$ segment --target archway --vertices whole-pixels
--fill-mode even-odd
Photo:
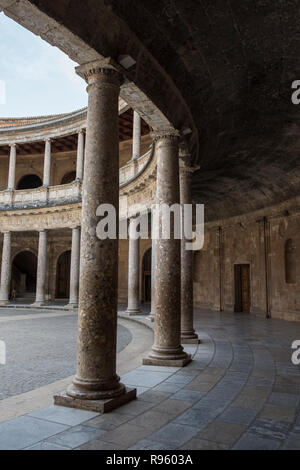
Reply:
[[[71,254],[71,250],[63,252],[58,259],[57,263],[56,276],[56,299],[69,299],[70,289],[70,272]]]
[[[152,258],[152,248],[149,248],[145,253],[143,257],[142,266],[142,274],[143,282],[142,286],[143,290],[143,301],[146,303],[151,303],[151,287],[152,283],[151,280]]]
[[[22,177],[19,181],[17,188],[19,190],[34,189],[42,186],[43,185],[42,181],[40,177],[34,174],[30,174]]]
[[[30,251],[22,251],[16,255],[13,261],[12,266],[12,273],[11,290],[13,297],[20,298],[25,298],[34,299],[35,294],[36,290],[37,270],[37,256]]]
[[[65,174],[61,181],[61,185],[63,185],[71,183],[76,179],[76,173],[77,172],[73,171],[66,174]]]

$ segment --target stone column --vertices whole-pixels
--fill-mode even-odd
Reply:
[[[193,262],[194,252],[191,250],[186,250],[186,242],[191,243],[191,235],[189,241],[185,237],[185,232],[183,229],[183,236],[181,242],[181,339],[183,344],[192,343],[199,343],[198,335],[195,332],[193,322]],[[184,204],[192,204],[191,179],[193,169],[187,165],[183,158],[180,163],[180,197],[183,210],[182,225],[184,228]],[[192,236],[192,225],[190,228],[190,233]]]
[[[136,219],[131,219],[129,225],[129,245],[128,268],[128,307],[126,313],[130,316],[139,315],[143,314],[140,308],[140,238],[136,238]]]
[[[141,152],[141,118],[139,114],[135,111],[134,110],[133,125],[133,149],[132,158],[133,160],[137,160],[140,156]]]
[[[80,257],[80,227],[72,228],[72,244],[71,259],[70,282],[70,298],[68,306],[70,308],[78,308],[79,284],[79,279]]]
[[[78,139],[77,158],[76,178],[76,179],[82,182],[83,178],[84,156],[84,142],[85,138],[83,129],[81,129],[78,133]]]
[[[9,303],[10,288],[11,274],[11,232],[4,232],[3,244],[2,261],[1,274],[0,297],[0,305],[5,305]]]
[[[39,232],[39,238],[38,257],[37,274],[36,297],[35,301],[34,306],[43,306],[45,303],[46,278],[47,262],[47,233],[45,230]]]
[[[10,153],[9,166],[8,185],[8,190],[12,190],[11,191],[15,190],[15,179],[16,165],[16,161],[17,151],[16,144],[12,144],[10,147]]]
[[[159,232],[155,245],[156,249],[155,257],[156,263],[154,278],[155,288],[155,300],[154,311],[155,319],[154,344],[148,357],[142,362],[146,365],[173,365],[179,367],[184,366],[190,362],[191,357],[185,353],[181,345],[181,323],[180,290],[181,281],[180,252],[181,243],[180,239],[174,239],[175,230],[174,223],[170,223],[170,239],[163,239],[163,232],[165,228],[163,224],[162,212],[160,209],[154,223],[158,224]],[[167,131],[156,136],[157,172],[156,208],[161,208],[162,203],[171,206],[180,203],[179,180],[179,156],[178,147],[179,135],[174,131]]]
[[[45,143],[45,147],[44,166],[43,186],[48,187],[50,186],[51,164],[51,141],[50,139],[46,139]]]
[[[100,412],[106,412],[136,397],[136,389],[129,390],[121,383],[116,371],[117,315],[118,291],[118,238],[99,239],[96,232],[97,226],[101,219],[95,214],[100,205],[107,204],[115,208],[116,224],[118,234],[119,208],[119,148],[118,103],[120,87],[122,77],[111,64],[111,60],[107,59],[86,64],[77,68],[77,72],[88,81],[88,108],[82,208],[80,273],[78,335],[77,372],[72,384],[65,393],[55,396],[55,404],[59,405],[92,410]]]

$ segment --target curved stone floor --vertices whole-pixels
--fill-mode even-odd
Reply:
[[[50,311],[46,313],[38,310],[22,309],[17,310],[0,308],[0,339],[5,341],[7,360],[6,364],[0,366],[0,400],[27,392],[75,374],[76,364],[77,332],[77,315],[64,312],[55,313]],[[123,325],[118,325],[118,333],[117,352],[121,351],[132,341],[132,336],[129,330]]]
[[[196,327],[202,342],[197,349],[191,345],[185,348],[194,354],[194,361],[183,369],[165,367],[141,366],[123,375],[122,379],[126,384],[138,387],[138,399],[106,415],[101,415],[53,406],[0,425],[0,435],[7,435],[14,429],[31,429],[32,435],[38,434],[39,440],[22,448],[47,449],[105,449],[109,450],[136,449],[166,450],[189,449],[300,449],[300,369],[291,362],[291,343],[300,337],[300,323],[292,323],[276,320],[265,320],[250,315],[202,312],[196,312]]]

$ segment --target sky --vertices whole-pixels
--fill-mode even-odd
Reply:
[[[86,83],[75,72],[74,68],[77,64],[70,60],[67,55],[24,28],[0,12],[0,117],[27,117],[66,113],[85,107],[87,103]]]

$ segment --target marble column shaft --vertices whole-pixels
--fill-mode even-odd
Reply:
[[[8,182],[8,189],[10,190],[14,190],[15,188],[15,181],[16,163],[17,151],[16,144],[12,144],[10,147],[9,169]]]
[[[111,204],[115,209],[118,226],[119,214],[119,145],[118,102],[121,80],[121,76],[116,70],[92,64],[91,69],[88,64],[83,67],[83,73],[88,82],[88,107],[82,207],[79,310],[78,331],[77,373],[72,385],[66,390],[69,397],[82,400],[99,400],[117,397],[125,393],[125,386],[121,383],[116,371],[117,313],[118,291],[118,240],[109,238],[102,240],[97,237],[96,229],[100,219],[96,214],[97,208],[102,204]]]
[[[133,160],[137,160],[140,156],[141,152],[141,118],[139,114],[135,111],[134,110],[133,127],[133,151],[132,158]]]
[[[80,235],[81,231],[80,227],[72,228],[72,245],[71,258],[70,281],[70,294],[69,305],[73,307],[78,307],[79,287],[79,282],[80,260]]]
[[[44,165],[44,169],[43,184],[45,187],[49,187],[50,186],[51,168],[51,140],[49,139],[48,138],[45,142],[45,146]]]
[[[154,277],[155,289],[155,300],[154,309],[155,321],[154,344],[148,357],[143,360],[144,364],[168,365],[184,366],[190,361],[190,357],[183,350],[181,343],[181,319],[180,296],[181,274],[180,261],[181,243],[180,239],[174,239],[174,222],[170,223],[170,239],[162,239],[162,214],[159,210],[159,216],[155,222],[159,224],[159,237],[155,244],[156,248],[155,256],[156,266]],[[157,169],[157,182],[156,203],[158,208],[163,204],[170,206],[180,203],[179,178],[179,161],[178,134],[169,132],[156,137]]]
[[[78,139],[77,158],[76,178],[78,180],[83,180],[84,157],[84,144],[85,138],[84,131],[82,128],[78,133]]]
[[[0,298],[0,303],[8,303],[9,299],[10,290],[11,272],[11,232],[4,232],[3,243],[2,259],[1,274]]]
[[[140,238],[135,237],[136,219],[131,219],[129,227],[129,244],[128,267],[128,304],[127,313],[130,315],[137,315],[142,313],[140,309]]]
[[[45,301],[46,280],[47,260],[47,231],[39,231],[39,236],[38,257],[37,274],[36,297],[35,304],[43,304]]]
[[[181,334],[182,342],[191,343],[198,343],[198,337],[194,330],[193,319],[193,260],[194,252],[191,250],[186,250],[186,242],[192,242],[184,237],[185,233],[183,230],[183,235],[181,243]],[[182,165],[180,169],[180,195],[183,212],[183,222],[182,226],[184,229],[184,204],[192,204],[191,182],[192,176],[191,169]],[[189,231],[192,233],[192,226]]]

